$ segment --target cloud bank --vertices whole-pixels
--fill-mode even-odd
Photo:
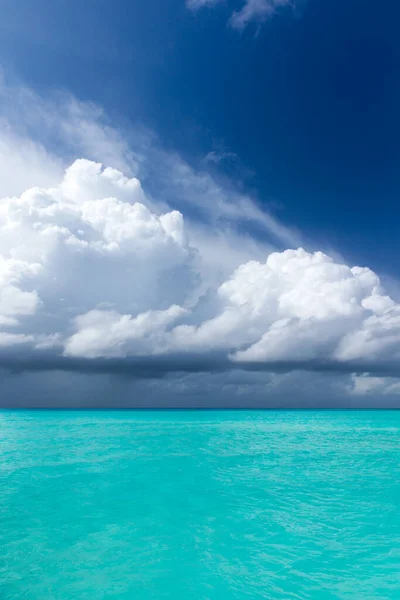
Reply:
[[[40,392],[46,397],[46,384],[54,385],[58,396],[74,380],[89,389],[88,379],[112,377],[112,386],[125,389],[121,381],[136,381],[134,405],[152,401],[160,404],[225,405],[263,404],[312,406],[326,397],[326,404],[377,401],[398,402],[400,365],[400,304],[385,290],[377,274],[365,267],[349,266],[345,261],[304,243],[299,233],[281,223],[228,181],[189,165],[176,154],[165,152],[148,132],[136,131],[127,139],[107,122],[102,111],[63,94],[45,100],[26,88],[3,84],[0,95],[2,110],[0,155],[1,159],[0,206],[0,369],[7,398],[1,404],[39,402],[31,399]],[[107,401],[102,385],[95,383],[96,393]],[[38,372],[47,374],[41,388]],[[62,148],[56,156],[51,148]]]
[[[23,346],[29,347],[33,355],[51,349],[56,355],[85,359],[108,359],[136,357],[203,356],[216,354],[232,366],[262,364],[314,370],[325,365],[348,371],[352,364],[374,366],[376,370],[400,364],[400,305],[386,294],[377,275],[368,268],[341,264],[322,252],[309,252],[301,248],[272,252],[262,262],[253,260],[240,265],[227,278],[208,280],[202,265],[202,256],[185,227],[184,215],[178,211],[156,212],[150,205],[138,179],[124,176],[120,171],[80,158],[67,168],[59,184],[51,188],[30,188],[18,196],[3,198],[0,203],[0,345],[3,350]]]

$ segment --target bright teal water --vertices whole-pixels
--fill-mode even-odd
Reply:
[[[388,412],[4,412],[0,413],[0,600],[194,599],[215,600],[254,598],[279,599],[400,599],[400,413]]]

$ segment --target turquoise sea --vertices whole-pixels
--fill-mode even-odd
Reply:
[[[223,411],[1,411],[0,420],[0,600],[89,600],[106,599],[135,600],[162,599],[203,600],[270,599],[372,600],[400,598],[400,412],[356,411],[299,412]]]

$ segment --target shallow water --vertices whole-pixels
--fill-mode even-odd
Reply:
[[[123,412],[113,411],[4,411],[0,413],[0,599],[9,600],[183,599],[215,600],[252,598],[281,599],[400,599],[400,412],[356,411],[352,412],[140,411]]]

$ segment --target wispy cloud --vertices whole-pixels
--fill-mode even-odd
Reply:
[[[204,159],[206,163],[210,163],[219,164],[224,161],[235,161],[238,159],[238,155],[236,153],[224,150],[222,151],[214,151],[216,150],[208,152]]]
[[[251,22],[263,22],[273,16],[278,10],[280,8],[287,6],[293,5],[293,0],[246,0],[245,4],[240,10],[233,13],[230,20],[231,25],[235,28],[242,29]]]
[[[216,4],[224,2],[226,0],[187,0],[186,4],[187,4],[188,8],[192,9],[194,10],[205,6],[209,6],[216,5]]]
[[[251,22],[261,23],[272,17],[282,8],[289,6],[295,7],[296,0],[244,0],[243,6],[238,10],[234,11],[231,15],[229,22],[232,27],[240,30],[247,26]],[[187,7],[193,10],[197,10],[203,7],[211,7],[224,2],[224,0],[187,0]]]

